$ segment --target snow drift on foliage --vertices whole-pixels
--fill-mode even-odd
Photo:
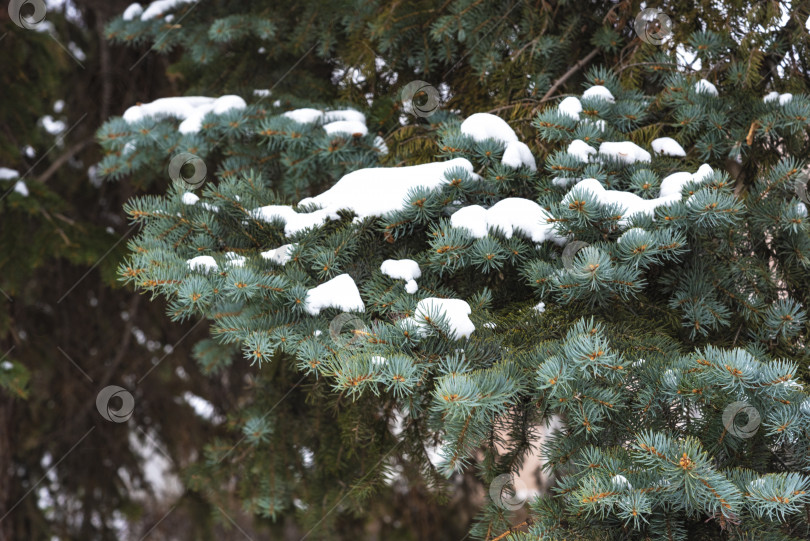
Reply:
[[[18,171],[8,168],[4,167],[0,167],[0,180],[12,180],[19,177]],[[18,180],[15,184],[13,190],[24,197],[28,197],[29,193],[27,186],[23,180]]]
[[[132,106],[125,111],[123,119],[129,123],[133,123],[149,117],[161,117],[170,116],[182,119],[179,129],[180,133],[186,134],[199,132],[202,126],[202,121],[206,114],[211,113],[219,115],[234,109],[239,110],[246,108],[246,103],[241,97],[233,95],[226,95],[219,98],[201,97],[197,96],[162,98],[149,103]]]
[[[650,153],[630,141],[624,141],[620,142],[602,142],[599,149],[599,154],[609,156],[626,164],[631,164],[637,162],[651,162],[651,157]]]
[[[549,215],[540,205],[533,201],[521,198],[505,198],[488,209],[475,205],[462,208],[451,216],[451,226],[459,228],[464,228],[477,238],[485,237],[490,229],[499,229],[510,239],[514,233],[520,232],[531,238],[534,243],[541,243],[549,239],[560,245],[565,244],[565,239],[557,236],[548,222]]]
[[[216,262],[212,256],[198,256],[188,260],[186,262],[188,266],[191,270],[195,270],[200,271],[206,273],[213,270],[215,271],[218,270],[218,266]]]
[[[302,199],[298,206],[312,204],[321,206],[321,210],[305,213],[298,213],[289,206],[273,205],[257,208],[253,212],[258,219],[270,222],[277,219],[285,223],[285,235],[291,235],[310,227],[316,227],[331,219],[336,221],[339,217],[337,212],[342,209],[354,211],[360,219],[372,216],[382,216],[387,213],[401,209],[410,190],[417,188],[435,189],[448,182],[445,173],[453,168],[461,168],[474,175],[472,163],[463,158],[457,158],[453,160],[406,167],[361,169],[347,174],[328,190],[314,197]]]
[[[383,262],[380,268],[381,272],[391,278],[405,280],[406,282],[405,288],[408,293],[413,294],[418,290],[418,286],[415,280],[421,276],[421,271],[418,263],[410,259],[404,259],[398,260],[388,259]]]
[[[594,85],[586,90],[582,95],[582,99],[601,99],[613,103],[616,101],[610,90],[605,87],[601,85]]]
[[[279,265],[285,265],[291,258],[291,253],[296,244],[286,244],[281,247],[263,252],[260,254],[264,259],[268,259]]]
[[[308,290],[305,302],[305,308],[310,315],[317,316],[323,308],[337,308],[345,312],[364,312],[365,308],[358,289],[353,279],[347,274],[342,274],[312,289]]]
[[[450,337],[454,339],[467,338],[475,331],[475,326],[468,317],[472,310],[466,301],[455,299],[446,299],[431,297],[419,301],[413,318],[406,318],[400,321],[416,325],[419,329],[420,334],[425,335],[430,327],[429,318],[437,312],[445,315],[450,329]]]
[[[487,113],[475,113],[467,118],[460,126],[461,133],[472,138],[477,142],[493,139],[503,143],[505,148],[501,163],[515,169],[525,165],[532,170],[536,170],[536,161],[527,145],[519,141],[515,132],[504,120],[497,116]]]
[[[660,154],[678,157],[684,157],[686,154],[681,145],[673,139],[669,137],[661,137],[663,138],[658,138],[652,141],[651,145],[654,151],[655,152]]]
[[[144,21],[160,17],[182,4],[195,2],[198,0],[156,0],[148,5],[145,10],[139,3],[134,3],[127,7],[122,16],[125,21],[133,20],[138,17]]]
[[[718,92],[716,87],[711,83],[705,79],[700,79],[694,86],[695,91],[698,93],[703,93],[708,94],[714,96],[718,96]]]
[[[775,101],[778,101],[779,105],[784,105],[792,100],[793,95],[789,93],[778,94],[778,92],[772,91],[763,98],[763,102],[767,103]]]
[[[574,139],[569,145],[567,149],[567,153],[575,157],[580,161],[584,163],[588,162],[590,156],[596,154],[596,149],[587,144],[585,141],[578,139]]]
[[[598,180],[591,178],[580,181],[566,194],[561,203],[564,205],[572,202],[575,190],[580,191],[585,190],[591,193],[602,205],[617,204],[625,209],[625,213],[620,222],[624,226],[631,217],[641,213],[645,213],[652,217],[656,208],[660,206],[671,204],[681,199],[683,187],[691,181],[702,182],[713,175],[713,169],[707,164],[703,164],[696,173],[680,172],[668,176],[662,182],[659,197],[655,199],[646,200],[633,193],[614,190],[606,190]]]
[[[558,106],[558,111],[562,114],[566,115],[579,121],[579,115],[582,111],[582,107],[581,103],[579,99],[575,97],[568,97],[563,99]]]

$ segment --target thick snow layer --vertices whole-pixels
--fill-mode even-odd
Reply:
[[[362,136],[368,135],[368,129],[364,123],[353,120],[340,120],[332,122],[323,125],[323,129],[330,135],[339,133],[358,134]]]
[[[632,216],[643,213],[653,217],[655,209],[660,206],[668,205],[681,199],[683,187],[690,181],[702,182],[713,174],[710,165],[704,164],[693,174],[683,172],[673,174],[663,179],[658,199],[645,200],[633,193],[614,190],[606,190],[598,180],[591,178],[582,180],[575,185],[562,200],[562,204],[571,204],[573,196],[573,190],[585,190],[591,193],[602,205],[617,204],[624,208],[625,213],[620,222],[624,226]]]
[[[385,168],[369,168],[357,170],[344,176],[330,189],[317,196],[300,200],[299,205],[319,204],[322,209],[308,213],[298,213],[288,206],[272,205],[253,210],[255,217],[269,222],[276,218],[285,222],[285,235],[291,235],[310,227],[315,227],[330,219],[335,220],[339,218],[337,211],[343,209],[352,210],[362,219],[371,216],[381,216],[389,212],[401,209],[409,191],[416,188],[434,189],[448,182],[444,175],[447,170],[461,168],[474,175],[472,164],[463,157],[444,162],[437,162],[407,167]]]
[[[500,201],[488,209],[475,205],[462,208],[451,216],[451,226],[466,229],[475,237],[480,238],[487,236],[489,228],[498,228],[510,239],[515,232],[521,232],[531,238],[533,242],[538,243],[551,240],[559,244],[565,243],[565,239],[559,237],[554,233],[552,225],[547,222],[550,216],[540,205],[533,201],[521,198],[507,198]]]
[[[524,165],[536,171],[536,161],[527,145],[519,141],[515,132],[504,120],[497,116],[487,113],[477,113],[468,117],[461,125],[460,129],[461,133],[470,137],[479,142],[489,139],[493,139],[504,143],[505,148],[501,164],[514,168],[518,168]]]
[[[247,105],[241,97],[233,95],[226,95],[219,98],[201,97],[197,96],[162,98],[149,103],[132,106],[125,111],[123,118],[130,123],[136,122],[148,117],[172,116],[183,120],[179,127],[179,131],[185,134],[198,132],[202,126],[202,119],[207,113],[221,114],[233,109],[244,109]]]
[[[190,192],[185,192],[182,197],[182,202],[187,205],[192,205],[196,204],[199,200],[198,196]]]
[[[579,114],[582,110],[582,106],[580,100],[575,97],[568,97],[562,100],[558,106],[558,110],[559,112],[577,120],[580,118]]]
[[[626,164],[631,164],[637,162],[651,162],[651,154],[637,145],[629,141],[622,142],[604,142],[600,144],[599,153],[619,160]]]
[[[188,260],[186,262],[188,266],[191,270],[199,270],[205,272],[212,270],[219,270],[216,262],[212,256],[198,256]]]
[[[475,113],[467,118],[461,125],[460,129],[462,134],[472,137],[475,141],[480,142],[491,138],[506,143],[519,140],[513,129],[504,120],[497,116],[487,113]]]
[[[584,163],[588,163],[590,155],[596,154],[596,149],[592,147],[585,142],[577,138],[570,143],[567,149],[567,153],[575,157]]]
[[[428,327],[426,319],[436,312],[443,313],[447,321],[450,328],[450,336],[455,339],[468,338],[475,330],[475,326],[468,317],[471,312],[469,304],[465,301],[457,299],[446,299],[431,297],[419,301],[413,318],[408,318],[401,320],[414,324],[420,328],[420,334],[425,334]]]
[[[522,142],[518,141],[513,141],[506,144],[501,162],[502,164],[516,169],[522,166],[526,166],[533,171],[537,169],[535,159],[528,146]]]
[[[260,255],[265,259],[269,259],[279,265],[284,265],[291,260],[291,251],[297,245],[293,244],[286,244],[281,247],[263,252]]]
[[[305,307],[308,313],[315,316],[319,314],[322,309],[329,308],[337,308],[346,312],[364,312],[365,308],[358,289],[353,279],[347,274],[342,274],[308,291],[306,296]]]
[[[718,96],[718,92],[716,87],[711,83],[705,79],[700,79],[694,86],[695,91],[698,93],[704,93],[709,94],[713,96]]]
[[[143,12],[143,7],[138,3],[134,3],[129,5],[123,13],[122,18],[126,21],[133,20],[137,17],[140,17]]]
[[[672,156],[683,157],[687,154],[679,143],[670,137],[661,137],[663,138],[658,138],[652,141],[651,146],[656,153]]]
[[[0,167],[0,180],[8,180],[13,179],[19,177],[19,172],[15,170],[8,168],[4,167]]]
[[[405,288],[408,293],[413,294],[418,290],[418,286],[415,280],[421,276],[421,271],[418,264],[414,260],[408,259],[396,260],[388,259],[383,262],[380,268],[381,272],[391,278],[405,280],[406,284]]]
[[[181,4],[188,3],[192,3],[198,0],[157,0],[149,4],[149,5],[142,13],[140,18],[144,21],[163,16],[169,11],[174,9]]]
[[[29,193],[27,186],[23,180],[20,180],[15,183],[14,190],[17,193],[25,197],[28,197]]]
[[[763,101],[767,103],[774,101],[778,101],[779,105],[784,105],[792,100],[792,94],[788,93],[779,94],[778,92],[773,91],[764,97]]]
[[[614,104],[615,99],[610,90],[605,87],[601,85],[594,85],[586,90],[582,95],[582,99],[591,98],[596,98],[604,100]]]

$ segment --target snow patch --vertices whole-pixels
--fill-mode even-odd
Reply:
[[[138,3],[133,3],[127,7],[122,16],[123,20],[128,21],[133,20],[137,17],[140,17],[143,12],[143,7]]]
[[[212,256],[198,256],[188,260],[186,262],[188,266],[191,270],[198,270],[206,273],[212,270],[217,271],[218,267],[216,262]]]
[[[612,157],[626,164],[631,164],[637,162],[651,162],[651,154],[634,143],[627,141],[622,142],[602,142],[599,149],[600,154]]]
[[[23,197],[27,197],[29,196],[29,192],[27,186],[23,180],[20,180],[15,183],[14,190],[17,193],[23,196]]]
[[[0,180],[8,180],[20,177],[18,171],[8,168],[4,167],[0,167]]]
[[[558,106],[558,111],[562,114],[566,115],[577,120],[579,120],[582,109],[581,103],[579,99],[575,97],[568,97],[562,100]]]
[[[149,117],[157,117],[172,116],[182,120],[179,128],[180,134],[198,133],[202,126],[202,120],[206,114],[211,113],[219,115],[234,109],[239,110],[246,108],[246,103],[241,97],[233,95],[226,95],[218,98],[194,96],[162,98],[149,103],[132,106],[125,111],[123,119],[129,123],[133,123]]]
[[[651,145],[654,152],[670,156],[683,157],[687,154],[679,143],[670,137],[661,137],[663,138],[658,138],[652,141]]]
[[[404,259],[398,260],[388,259],[383,262],[380,268],[382,273],[394,279],[406,280],[405,288],[408,293],[413,294],[418,290],[418,285],[415,280],[421,277],[421,271],[417,262],[410,259]]]
[[[149,5],[142,13],[140,18],[145,21],[163,16],[166,12],[174,9],[181,4],[196,2],[198,0],[157,0],[149,4]]]
[[[310,315],[317,316],[323,308],[337,308],[345,312],[364,312],[365,308],[358,289],[352,277],[347,274],[342,274],[312,289],[308,290],[305,302],[305,308]]]
[[[508,123],[499,117],[488,113],[475,113],[467,118],[461,125],[460,129],[462,134],[472,137],[477,142],[481,142],[491,138],[502,142],[506,144],[514,141],[518,141],[518,137]]]
[[[453,339],[468,338],[475,330],[475,326],[468,317],[471,312],[469,304],[465,301],[457,299],[446,299],[431,297],[419,301],[416,308],[414,318],[408,318],[401,320],[415,324],[420,330],[420,334],[426,335],[429,326],[426,320],[432,313],[439,312],[444,314],[450,328],[450,334]]]
[[[528,236],[536,243],[541,243],[549,239],[560,245],[566,241],[554,233],[552,225],[547,221],[551,216],[536,202],[521,198],[507,198],[500,201],[488,209],[475,205],[462,208],[451,216],[451,226],[459,228],[465,228],[476,238],[486,237],[490,228],[500,229],[508,239],[516,232],[521,232]]]
[[[596,149],[592,147],[585,142],[577,138],[570,143],[567,149],[567,153],[575,157],[580,161],[584,163],[588,162],[590,156],[596,154]]]
[[[291,235],[310,227],[317,227],[326,221],[339,219],[337,212],[342,209],[351,210],[361,219],[372,216],[382,216],[387,213],[401,209],[410,190],[418,188],[435,189],[448,182],[445,173],[453,168],[461,168],[474,175],[472,164],[463,157],[444,162],[437,162],[406,167],[386,168],[366,168],[349,173],[340,179],[333,187],[317,196],[303,199],[299,202],[299,206],[313,204],[321,206],[321,209],[307,213],[298,213],[289,206],[273,205],[258,208],[253,211],[254,216],[268,222],[278,219],[285,223],[285,235]]]
[[[535,158],[527,145],[519,141],[514,141],[507,144],[501,160],[502,164],[516,169],[522,166],[526,166],[533,171],[537,170]]]
[[[656,207],[671,204],[681,199],[683,187],[690,181],[701,182],[712,175],[713,171],[708,164],[704,164],[693,174],[683,172],[670,175],[663,180],[658,199],[645,200],[633,193],[614,190],[606,190],[598,180],[591,178],[580,181],[566,194],[561,203],[565,205],[572,203],[573,191],[578,189],[590,192],[602,205],[617,204],[624,208],[625,213],[619,223],[625,226],[630,218],[638,214],[644,213],[653,218]]]
[[[331,135],[339,133],[347,133],[353,135],[364,136],[368,134],[368,130],[365,124],[357,121],[349,120],[341,120],[332,122],[323,125],[323,128],[327,133]]]
[[[695,91],[700,94],[701,93],[708,94],[714,96],[718,96],[718,92],[716,87],[711,83],[705,79],[700,79],[694,86]]]
[[[586,90],[582,95],[582,98],[585,99],[589,98],[592,99],[599,99],[614,103],[615,99],[610,90],[605,87],[601,85],[594,85]]]
[[[260,254],[264,259],[268,259],[279,265],[284,265],[291,260],[291,253],[296,244],[286,244],[281,247],[263,252]]]
[[[185,192],[182,197],[182,202],[187,205],[192,205],[196,204],[199,200],[200,198],[196,195],[190,192]]]
[[[764,102],[767,103],[775,101],[778,101],[779,105],[784,105],[792,100],[793,95],[789,93],[778,94],[780,93],[773,91],[766,95],[763,99]]]

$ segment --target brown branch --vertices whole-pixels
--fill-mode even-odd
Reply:
[[[64,154],[55,160],[48,168],[45,172],[36,179],[39,183],[44,183],[66,162],[73,157],[92,141],[92,139],[88,138],[74,145]]]
[[[556,80],[552,86],[541,99],[541,103],[545,101],[553,95],[567,80],[595,57],[599,53],[600,49],[596,46],[590,53],[580,60],[558,79]],[[531,112],[533,113],[536,111],[537,107]]]

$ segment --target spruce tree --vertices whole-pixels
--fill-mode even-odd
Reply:
[[[442,479],[473,471],[488,490],[519,470],[528,456],[541,455],[554,486],[530,500],[527,519],[512,529],[512,509],[494,491],[471,532],[476,539],[744,538],[793,539],[807,537],[809,397],[802,384],[807,375],[808,233],[805,163],[808,119],[806,6],[790,13],[726,3],[720,17],[684,1],[667,7],[693,17],[697,30],[680,25],[665,44],[647,43],[633,32],[639,5],[618,5],[582,15],[582,5],[543,6],[461,3],[423,12],[408,4],[410,20],[396,17],[397,8],[373,4],[342,18],[306,18],[322,6],[305,3],[290,35],[313,40],[320,69],[332,63],[338,82],[323,86],[308,110],[283,87],[199,102],[184,100],[139,106],[104,125],[97,135],[107,154],[100,167],[106,176],[173,176],[165,195],[134,198],[125,209],[141,229],[118,275],[138,289],[167,299],[172,320],[207,318],[212,337],[196,345],[197,360],[214,374],[246,360],[256,371],[254,394],[229,415],[235,437],[214,442],[188,474],[188,485],[216,502],[232,480],[248,511],[274,520],[295,512],[303,533],[321,538],[361,531],[372,497],[417,474],[431,490],[448,489]],[[269,36],[270,6],[230,17],[202,4],[183,7],[173,16],[190,21],[171,37],[186,61],[224,58]],[[392,77],[379,77],[384,72],[436,82],[422,110],[446,88],[442,110],[401,118]],[[162,20],[137,19],[137,8],[108,28],[113,38],[165,46]],[[305,49],[282,38],[269,54],[294,70],[288,51]],[[427,45],[414,47],[408,34],[428,24]],[[358,63],[357,43],[370,46],[375,63]],[[533,444],[544,427],[548,431],[540,449]],[[243,81],[231,80],[224,86],[236,93]]]

